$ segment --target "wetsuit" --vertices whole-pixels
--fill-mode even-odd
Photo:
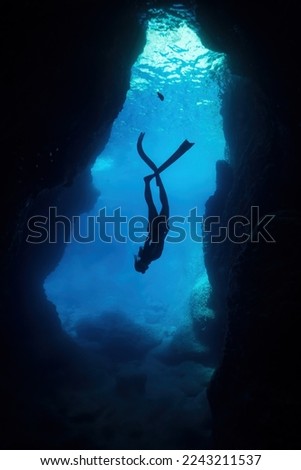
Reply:
[[[145,134],[141,133],[138,139],[137,145],[137,149],[140,156],[154,172],[153,174],[145,177],[145,198],[148,208],[148,236],[143,247],[140,247],[138,254],[135,258],[135,269],[140,272],[145,273],[150,263],[161,256],[164,246],[164,242],[168,231],[169,207],[167,195],[161,179],[160,174],[163,171],[194,145],[186,140],[180,146],[174,154],[170,157],[158,168],[154,163],[145,153],[142,147],[142,142]],[[150,186],[151,181],[155,176],[156,182],[159,189],[159,195],[162,206],[159,215],[154,203]]]

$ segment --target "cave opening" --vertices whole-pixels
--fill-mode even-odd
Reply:
[[[145,402],[137,406],[137,397],[146,396],[151,409],[155,400],[163,403],[158,421],[148,423],[152,434],[156,426],[161,427],[163,434],[176,412],[178,431],[186,421],[191,428],[195,425],[199,437],[206,427],[209,413],[205,395],[205,388],[213,371],[206,346],[201,344],[199,337],[208,320],[213,320],[214,314],[207,304],[210,290],[203,260],[201,236],[201,224],[197,225],[197,240],[187,219],[193,209],[199,217],[203,215],[205,202],[215,189],[215,162],[224,158],[225,146],[220,109],[220,96],[222,83],[226,75],[225,56],[206,49],[197,34],[191,14],[178,7],[176,11],[151,11],[147,20],[147,35],[145,48],[132,68],[130,87],[123,107],[113,125],[109,141],[91,169],[94,184],[100,193],[96,205],[90,212],[81,215],[78,230],[82,241],[72,238],[57,269],[49,275],[44,285],[47,296],[56,306],[64,330],[80,344],[93,350],[104,362],[115,365],[110,372],[114,377],[114,393],[135,403],[135,417],[144,420],[146,411]],[[134,270],[134,257],[142,243],[130,239],[128,222],[132,217],[147,216],[143,177],[149,174],[149,169],[137,154],[136,145],[140,132],[145,132],[144,146],[147,153],[159,165],[169,157],[186,138],[195,144],[185,155],[161,174],[168,195],[171,215],[182,217],[185,236],[179,240],[166,241],[161,258],[153,262],[144,276]],[[101,209],[111,218],[116,211],[128,221],[120,225],[120,232],[116,238],[115,223],[105,224],[105,240],[101,240],[97,218]],[[152,185],[156,204],[159,205],[155,184]],[[130,417],[130,412],[122,407],[122,413]],[[90,225],[94,224],[91,238]]]

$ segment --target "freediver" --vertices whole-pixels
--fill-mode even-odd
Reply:
[[[142,144],[145,133],[140,133],[137,143],[137,150],[142,160],[154,171],[151,175],[144,177],[145,187],[144,197],[148,207],[148,235],[143,247],[139,248],[138,254],[134,256],[135,260],[134,264],[136,271],[144,274],[148,268],[150,263],[160,257],[163,251],[165,239],[169,229],[168,225],[169,213],[169,205],[166,192],[159,174],[167,168],[191,148],[194,144],[185,140],[173,154],[158,168],[154,163],[146,154],[143,149]],[[159,214],[153,200],[150,184],[153,178],[156,178],[156,183],[159,189],[159,196],[162,207]]]

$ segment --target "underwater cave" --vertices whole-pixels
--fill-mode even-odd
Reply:
[[[138,441],[149,447],[154,433],[170,448],[174,442],[183,439],[181,419],[189,424],[190,434],[207,441],[209,434],[209,414],[204,392],[216,364],[206,337],[214,318],[214,311],[209,308],[210,288],[202,256],[202,226],[200,221],[190,228],[189,219],[196,210],[199,221],[205,211],[205,202],[215,188],[215,168],[217,159],[224,158],[225,145],[220,112],[222,86],[226,80],[225,56],[204,48],[192,24],[194,20],[187,10],[178,8],[173,11],[154,10],[147,21],[146,45],[132,68],[130,86],[123,108],[114,122],[108,143],[91,168],[94,186],[100,193],[93,209],[76,220],[62,260],[56,270],[44,281],[47,298],[55,304],[64,328],[68,334],[84,347],[98,351],[99,357],[109,371],[111,387],[105,386],[105,395],[115,396],[117,404],[122,394],[126,394],[127,410],[121,410],[126,429],[131,426],[125,423],[137,420],[136,427],[141,429]],[[171,216],[175,216],[178,224],[166,239],[162,256],[151,264],[144,276],[134,270],[134,256],[147,236],[141,230],[131,235],[131,218],[147,217],[143,177],[152,172],[137,154],[136,143],[141,131],[145,132],[145,147],[158,167],[186,138],[195,144],[189,152],[166,169],[161,176],[168,195]],[[150,426],[146,417],[168,396],[169,402]],[[102,210],[109,221],[99,229],[97,222]],[[160,206],[155,181],[152,187],[154,202]],[[115,210],[125,221],[116,228]],[[200,422],[205,422],[205,430],[200,429]],[[137,394],[141,400],[137,406]],[[202,387],[197,385],[201,379]]]
[[[6,449],[298,449],[300,441],[299,284],[298,242],[300,229],[299,182],[301,79],[297,66],[299,25],[296,8],[280,1],[269,6],[218,0],[153,0],[144,3],[128,0],[59,2],[30,0],[19,5],[4,1],[0,17],[3,48],[1,83],[3,89],[1,138],[3,161],[1,253],[1,444]],[[137,146],[139,135],[144,132],[143,149],[158,169],[186,140],[194,145],[160,174],[168,198],[170,215],[175,218],[165,237],[163,253],[151,262],[144,274],[135,270],[134,260],[146,242],[148,210],[144,178],[152,173]],[[219,220],[212,233],[218,237],[221,227],[228,227],[227,238],[214,244],[203,225],[193,226],[190,213]],[[160,180],[157,174],[149,183],[156,207],[160,210]],[[247,225],[254,206],[259,217]],[[240,237],[246,224],[249,231],[244,243]],[[103,220],[115,214],[114,222]],[[232,223],[239,220],[239,231]]]

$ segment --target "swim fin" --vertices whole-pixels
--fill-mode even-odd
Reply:
[[[145,133],[141,132],[138,139],[137,144],[137,150],[140,156],[148,166],[152,169],[154,173],[157,172],[158,168],[157,167],[154,163],[145,153],[142,147],[142,142],[145,135]]]
[[[145,153],[142,147],[142,143],[145,133],[141,132],[139,136],[137,144],[137,149],[140,156],[145,162],[153,171],[154,173],[159,174],[165,170],[191,148],[195,144],[190,142],[187,140],[183,141],[183,142],[179,147],[163,164],[158,167],[153,162]]]
[[[183,142],[179,147],[163,164],[159,166],[156,172],[159,174],[162,172],[171,165],[178,159],[188,151],[194,144],[195,143],[190,143],[186,138]]]

